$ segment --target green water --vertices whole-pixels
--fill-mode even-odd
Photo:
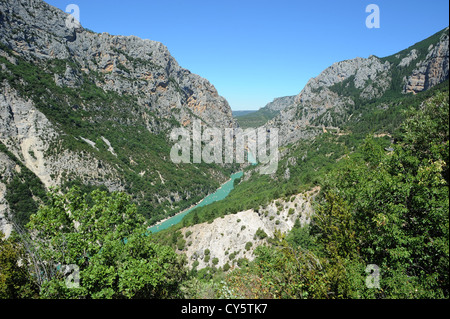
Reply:
[[[222,185],[215,193],[211,194],[206,197],[198,204],[196,206],[176,215],[157,225],[148,228],[148,230],[154,233],[168,228],[178,223],[188,214],[193,210],[198,207],[206,206],[212,203],[226,198],[231,191],[234,187],[234,180],[243,176],[243,172],[239,172],[231,175],[230,180]]]

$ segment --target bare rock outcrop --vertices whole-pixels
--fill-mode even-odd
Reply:
[[[269,237],[273,237],[276,231],[286,233],[292,229],[297,219],[302,225],[309,224],[313,211],[312,202],[321,189],[317,187],[308,192],[291,196],[288,200],[278,199],[257,211],[251,210],[242,211],[234,214],[215,219],[212,223],[204,223],[184,228],[181,231],[186,242],[184,250],[177,252],[186,254],[189,266],[192,267],[194,263],[198,261],[197,270],[213,265],[213,260],[217,258],[215,267],[222,267],[226,264],[232,267],[237,266],[237,262],[241,257],[252,261],[255,257],[253,253],[256,247],[265,243],[268,239],[259,237],[256,233],[264,233]]]
[[[14,89],[5,84],[3,91],[0,95],[0,142],[7,146],[9,150],[49,188],[60,184],[62,175],[68,175],[72,174],[84,178],[86,183],[90,183],[94,185],[108,185],[111,191],[124,190],[120,182],[112,177],[118,175],[113,168],[103,162],[99,169],[98,160],[88,154],[81,154],[65,150],[61,152],[51,152],[50,146],[57,142],[59,134],[43,113],[36,109],[32,101],[21,98]]]
[[[10,207],[6,199],[6,194],[7,190],[6,183],[10,181],[14,175],[14,171],[20,169],[16,165],[7,155],[0,151],[0,230],[7,238],[11,234],[12,226],[11,222],[9,220]]]
[[[419,61],[416,65],[417,67],[407,79],[403,91],[405,93],[417,93],[428,89],[448,79],[449,75],[449,40],[448,27],[445,32],[441,35],[440,40],[436,45],[430,45],[427,56],[423,61]]]

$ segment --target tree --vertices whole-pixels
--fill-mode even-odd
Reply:
[[[339,295],[343,283],[347,283],[349,296],[354,295],[355,283],[366,265],[375,264],[380,267],[382,276],[381,287],[375,296],[386,298],[437,298],[448,297],[449,241],[448,150],[448,92],[444,94],[439,93],[416,111],[411,111],[408,118],[401,127],[397,144],[392,154],[380,154],[372,142],[368,143],[359,151],[362,156],[352,158],[340,169],[335,171],[330,175],[324,188],[326,194],[317,214],[313,219],[318,228],[318,234],[330,264],[341,259],[343,267],[328,269],[340,275],[332,280],[331,290]],[[368,297],[367,290],[360,286],[356,295]]]
[[[232,271],[227,274],[223,287],[219,291],[219,296],[223,297],[242,298],[248,299],[259,298],[263,299],[272,298],[292,298],[296,299],[311,298],[326,298],[326,285],[327,279],[323,277],[323,272],[320,259],[312,253],[301,248],[291,248],[282,235],[279,231],[271,241],[273,246],[258,246],[255,251],[256,258],[249,265]]]
[[[299,247],[310,250],[313,248],[314,244],[312,237],[310,234],[310,227],[311,226],[307,225],[302,226],[299,219],[296,219],[294,226],[290,232],[286,239],[292,247]]]
[[[28,271],[26,258],[24,258],[24,251],[20,244],[15,236],[12,236],[7,239],[4,239],[4,234],[0,231],[0,299],[32,298],[38,297],[38,288],[34,283]]]
[[[40,261],[57,269],[63,269],[65,265],[75,265],[79,271],[80,282],[78,287],[71,287],[66,284],[66,277],[61,271],[57,272],[41,285],[41,295],[46,298],[170,298],[179,296],[179,285],[185,275],[183,262],[171,248],[152,243],[146,235],[146,227],[144,218],[136,212],[136,206],[132,204],[129,196],[123,193],[108,193],[96,190],[89,194],[81,195],[78,188],[74,187],[65,195],[54,190],[48,194],[48,205],[42,206],[36,214],[31,217],[28,227],[34,238]]]
[[[442,173],[448,185],[449,181],[449,172],[448,168],[449,162],[449,94],[448,91],[438,93],[423,104],[419,111],[409,110],[409,116],[401,127],[401,135],[399,139],[405,149],[409,154],[413,154],[421,160],[443,161]]]

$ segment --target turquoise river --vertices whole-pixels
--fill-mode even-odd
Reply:
[[[166,229],[180,222],[189,213],[196,208],[208,205],[212,203],[223,199],[228,196],[231,191],[234,187],[234,180],[243,176],[243,172],[239,172],[231,175],[231,179],[222,185],[216,192],[205,197],[199,204],[173,216],[164,221],[147,229],[153,233]]]

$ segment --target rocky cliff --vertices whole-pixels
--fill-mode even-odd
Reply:
[[[412,49],[400,62],[399,66],[404,67],[412,64],[416,66],[412,73],[405,81],[403,93],[417,93],[428,89],[448,79],[449,73],[449,40],[448,27],[445,32],[441,35],[438,43],[429,45],[425,59],[422,60],[418,59],[419,55],[416,49]]]
[[[185,122],[194,114],[200,117],[208,124],[220,127],[232,125],[231,110],[226,100],[219,96],[214,86],[204,79],[179,66],[166,47],[161,43],[132,36],[113,36],[106,33],[100,34],[94,33],[81,27],[67,28],[66,23],[69,15],[39,0],[23,1],[9,0],[0,2],[0,41],[19,56],[36,63],[51,59],[70,60],[72,64],[66,64],[60,74],[54,74],[56,85],[78,88],[85,80],[85,74],[96,73],[100,75],[95,84],[103,90],[138,96],[138,106],[147,107],[160,116],[166,118],[173,116],[180,122]]]
[[[0,142],[48,187],[75,182],[129,192],[140,204],[141,212],[156,220],[177,209],[177,203],[182,200],[194,201],[208,193],[227,178],[221,167],[207,166],[197,179],[192,177],[198,168],[174,166],[169,160],[170,142],[167,134],[173,127],[190,125],[195,118],[199,118],[207,125],[224,128],[235,126],[229,105],[210,82],[181,67],[163,44],[133,36],[117,36],[95,33],[72,23],[68,14],[40,0],[1,0],[0,5]],[[0,206],[3,216],[8,204],[0,195]],[[7,185],[6,176],[0,176],[1,185]],[[177,179],[190,179],[190,181],[177,185]]]
[[[429,38],[395,55],[384,58],[379,58],[373,55],[367,58],[357,58],[336,63],[323,71],[316,77],[311,79],[296,97],[294,102],[290,107],[284,108],[276,118],[266,124],[267,127],[275,126],[280,128],[281,144],[288,144],[304,138],[310,138],[319,134],[327,128],[337,128],[344,123],[363,105],[380,98],[387,94],[396,95],[415,93],[426,90],[448,79],[449,75],[449,30],[446,28]]]
[[[295,100],[296,96],[284,96],[286,97],[282,97],[276,98],[271,102],[267,104],[264,108],[270,111],[275,112],[279,112],[290,106],[295,103]]]

